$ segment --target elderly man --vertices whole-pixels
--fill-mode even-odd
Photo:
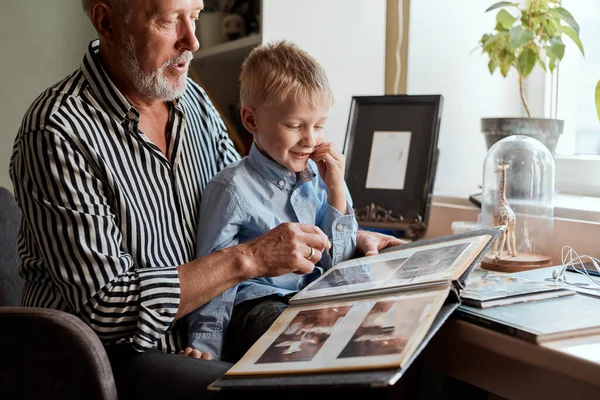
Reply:
[[[186,76],[193,53],[199,46],[194,33],[196,19],[204,6],[202,0],[83,0],[84,8],[100,38],[90,44],[79,69],[40,95],[28,109],[16,139],[9,169],[23,217],[19,241],[21,273],[25,280],[23,305],[54,308],[76,314],[92,328],[107,347],[120,395],[126,398],[199,398],[210,395],[205,386],[221,376],[231,365],[186,347],[178,319],[240,282],[253,277],[310,272],[329,243],[327,237],[316,227],[299,224],[284,224],[253,241],[194,259],[195,232],[202,189],[224,165],[239,159],[223,123],[204,91]],[[368,255],[400,241],[392,237],[362,231],[357,235],[357,248]],[[318,257],[306,259],[314,248]]]

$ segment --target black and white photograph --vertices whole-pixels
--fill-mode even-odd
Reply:
[[[382,301],[376,302],[350,340],[339,355],[340,358],[357,357],[366,357],[391,354],[400,354],[410,339],[418,328],[422,318],[427,312],[431,304],[431,297],[420,297],[410,301]]]
[[[351,306],[342,306],[340,307],[331,307],[302,311],[297,314],[284,331],[273,343],[256,362],[257,364],[264,363],[271,363],[295,361],[310,361],[323,345],[330,336],[333,329],[340,319],[344,318]]]
[[[437,272],[450,269],[454,263],[458,260],[459,256],[469,247],[469,243],[458,244],[434,248],[415,252],[390,278],[391,281],[402,281],[408,283],[415,281],[420,277],[424,275],[430,275]]]
[[[401,259],[362,264],[342,269],[336,269],[334,270],[310,288],[309,290],[316,290],[371,282],[383,281],[387,279],[396,271],[401,267],[406,260],[406,257]]]

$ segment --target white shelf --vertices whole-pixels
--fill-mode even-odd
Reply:
[[[250,34],[252,35],[206,48],[201,48],[194,54],[194,60],[205,60],[209,58],[215,58],[232,55],[239,53],[247,53],[253,47],[261,43],[261,34]]]

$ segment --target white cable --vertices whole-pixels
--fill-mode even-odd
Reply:
[[[396,46],[396,51],[395,55],[396,63],[396,69],[395,78],[394,82],[393,89],[394,94],[398,94],[399,90],[399,84],[401,73],[401,48],[403,33],[403,0],[398,0],[398,36]]]
[[[567,281],[566,276],[567,268],[571,267],[574,272],[585,275],[596,285],[600,285],[600,281],[591,276],[584,264],[584,260],[589,260],[595,269],[600,273],[600,259],[587,255],[579,255],[574,249],[569,246],[563,246],[561,252],[562,266],[559,272],[553,271],[552,277],[553,276],[555,283],[562,282],[569,284],[574,284]],[[579,265],[580,269],[577,269]]]

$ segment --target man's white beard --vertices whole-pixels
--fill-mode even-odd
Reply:
[[[150,71],[141,70],[135,50],[135,41],[133,36],[125,35],[122,44],[118,49],[118,56],[120,60],[122,68],[137,90],[146,96],[164,101],[171,101],[183,95],[186,89],[187,77],[187,73],[180,76],[175,82],[171,82],[165,75],[165,69],[171,65],[191,61],[193,57],[191,52],[187,51],[175,58],[167,60],[158,69]]]

